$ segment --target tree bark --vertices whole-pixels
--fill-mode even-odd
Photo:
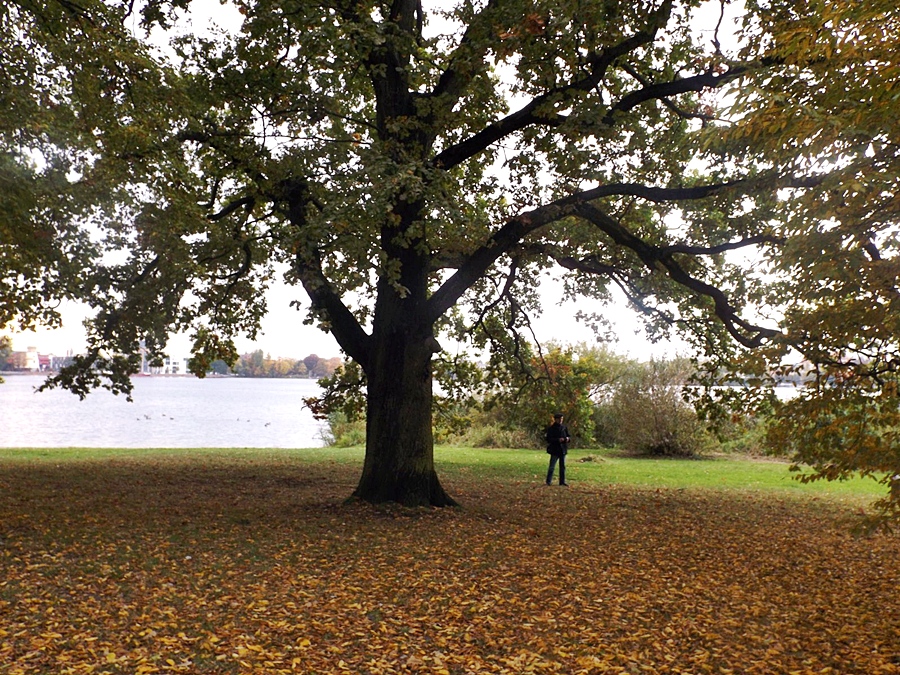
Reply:
[[[367,375],[367,419],[366,452],[362,475],[353,497],[372,503],[395,502],[408,506],[451,506],[457,503],[443,490],[434,467],[432,420],[432,385],[431,360],[436,342],[430,330],[410,330],[406,326],[376,334],[376,341]]]

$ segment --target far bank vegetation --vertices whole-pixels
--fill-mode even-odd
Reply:
[[[436,390],[434,430],[436,443],[489,448],[542,448],[544,431],[554,411],[563,412],[573,439],[573,448],[612,447],[634,455],[692,457],[715,452],[765,453],[764,441],[766,421],[758,395],[754,407],[726,414],[705,401],[691,400],[696,369],[690,359],[680,357],[642,362],[613,353],[606,348],[586,345],[564,346],[552,345],[544,351],[531,350],[517,362],[478,364],[463,360],[438,360],[435,368]],[[353,364],[345,364],[332,376],[323,380],[325,395],[309,402],[316,415],[328,421],[327,443],[344,447],[365,443],[364,381]],[[763,401],[773,397],[771,390],[766,390]]]
[[[322,358],[315,354],[311,354],[301,359],[281,357],[273,357],[262,350],[257,350],[241,355],[231,368],[222,360],[213,361],[209,372],[222,375],[231,374],[242,377],[265,378],[310,378],[319,379],[333,376],[335,372],[341,365],[343,360],[339,357],[329,358]]]

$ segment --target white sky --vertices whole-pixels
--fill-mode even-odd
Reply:
[[[313,353],[327,359],[341,354],[334,337],[312,326],[303,325],[305,310],[294,309],[288,304],[295,299],[302,299],[304,308],[309,306],[302,289],[280,284],[268,292],[269,314],[262,320],[262,331],[255,342],[245,339],[236,340],[236,345],[240,354],[260,349],[274,357],[302,358]],[[544,342],[552,340],[565,344],[594,343],[596,338],[590,328],[575,320],[576,311],[603,311],[600,302],[583,299],[577,303],[569,302],[559,305],[562,289],[549,278],[541,287],[546,301],[543,315],[532,323],[538,339]],[[7,333],[12,337],[14,350],[21,351],[34,346],[41,354],[64,355],[85,350],[85,331],[81,323],[88,314],[83,306],[70,303],[62,307],[63,328]],[[617,353],[641,359],[686,353],[687,347],[679,341],[652,344],[641,334],[639,318],[621,302],[610,306],[604,313],[616,327],[618,341],[608,346]],[[189,356],[190,342],[187,336],[173,336],[167,353],[174,359]]]

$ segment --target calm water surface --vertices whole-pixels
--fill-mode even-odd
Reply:
[[[36,375],[4,375],[6,382],[0,385],[0,447],[158,447],[162,448],[209,447],[296,448],[322,447],[323,423],[316,421],[301,401],[305,398],[321,391],[314,380],[296,379],[196,378],[188,376],[134,378],[133,403],[103,390],[94,391],[83,401],[66,391],[33,392],[45,379]]]

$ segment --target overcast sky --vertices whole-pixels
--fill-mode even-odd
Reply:
[[[339,346],[331,336],[314,327],[302,324],[306,311],[294,309],[288,304],[295,299],[302,300],[304,309],[309,304],[301,288],[292,288],[281,284],[270,290],[268,295],[269,313],[262,321],[262,332],[255,342],[241,338],[236,343],[240,354],[259,349],[274,356],[300,358],[313,353],[323,357],[340,356]],[[544,313],[533,324],[537,338],[543,342],[551,340],[566,344],[582,342],[593,343],[596,339],[590,328],[578,322],[575,316],[577,311],[602,311],[600,302],[583,299],[576,303],[569,302],[560,305],[561,288],[549,278],[541,286],[546,303]],[[64,328],[55,330],[42,329],[36,332],[11,333],[14,351],[22,351],[34,346],[42,354],[64,355],[70,352],[79,353],[85,349],[85,332],[81,322],[87,315],[85,308],[72,304],[62,307]],[[641,359],[686,352],[681,342],[650,344],[641,333],[639,318],[621,302],[608,308],[607,315],[615,325],[618,341],[609,345],[615,352]],[[185,336],[175,336],[169,346],[169,357],[178,358],[189,356],[190,340]]]

